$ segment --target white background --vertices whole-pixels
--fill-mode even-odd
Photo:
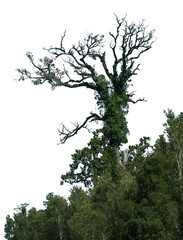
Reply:
[[[42,47],[55,46],[59,45],[60,36],[67,30],[67,46],[80,40],[85,32],[90,32],[103,34],[107,37],[109,31],[115,31],[116,22],[113,13],[115,13],[120,17],[124,17],[127,12],[129,22],[133,20],[138,23],[141,19],[145,19],[150,29],[156,29],[157,40],[152,49],[144,54],[140,60],[141,65],[139,74],[133,80],[136,96],[145,97],[148,101],[131,107],[128,118],[130,133],[129,140],[130,144],[138,143],[139,138],[143,136],[151,136],[152,144],[163,131],[162,125],[165,121],[163,109],[172,108],[176,114],[183,110],[182,106],[183,98],[182,90],[183,84],[182,70],[183,42],[183,31],[182,0],[156,0],[152,1],[144,0],[115,0],[111,1],[101,0],[88,1],[84,0],[53,0],[49,1],[43,0],[2,0],[0,4],[0,239],[3,239],[3,231],[6,214],[12,215],[14,207],[22,203],[30,203],[30,207],[43,208],[42,204],[47,193],[52,192],[68,197],[70,185],[60,186],[60,175],[67,171],[71,162],[71,155],[76,149],[85,146],[90,136],[84,131],[64,145],[57,145],[59,138],[57,129],[61,122],[67,123],[77,121],[82,122],[89,113],[95,109],[95,103],[91,92],[83,89],[75,90],[60,88],[52,91],[48,85],[35,86],[29,82],[23,82],[13,81],[19,76],[14,69],[18,68],[29,67],[29,62],[25,55],[26,51],[32,51],[38,59],[43,55]]]

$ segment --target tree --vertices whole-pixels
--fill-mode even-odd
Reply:
[[[102,239],[103,234],[104,235],[103,231],[105,224],[105,215],[102,213],[92,208],[92,204],[90,194],[88,191],[84,191],[81,187],[78,187],[74,186],[71,190],[71,195],[70,193],[69,201],[70,217],[68,221],[68,223],[71,235],[71,239],[75,240],[96,239]]]
[[[176,117],[173,111],[169,109],[167,112],[165,112],[167,119],[167,123],[164,124],[165,128],[165,132],[166,132],[170,143],[175,153],[175,158],[177,163],[178,175],[181,184],[183,175],[182,170],[183,172],[183,113],[181,113],[177,116]],[[183,193],[181,197],[182,205],[183,207]]]
[[[73,161],[71,165],[70,163],[70,171],[60,177],[62,178],[61,184],[64,184],[64,182],[67,182],[71,184],[76,183],[83,182],[85,186],[86,187],[90,186],[95,183],[100,175],[105,172],[105,169],[107,169],[108,165],[107,157],[109,157],[105,151],[104,145],[104,139],[101,139],[100,132],[100,130],[96,130],[98,131],[93,132],[93,137],[88,144],[88,146],[80,150],[76,150],[74,154],[72,154],[72,159]],[[80,166],[80,172],[77,171]]]
[[[135,201],[136,205],[134,210],[136,217],[134,220],[132,217],[133,227],[131,234],[135,233],[132,239],[180,239],[179,237],[181,232],[180,229],[181,223],[180,218],[181,214],[179,212],[179,199],[177,191],[179,189],[176,175],[175,164],[172,148],[163,135],[161,135],[152,147],[149,142],[150,138],[144,137],[140,139],[140,143],[133,146],[129,146],[128,153],[128,159],[122,164],[125,170],[133,175],[137,183],[137,190],[135,196]]]
[[[66,33],[61,37],[60,46],[46,49],[51,56],[41,59],[37,64],[32,54],[28,51],[27,56],[35,70],[34,74],[25,69],[17,69],[21,75],[19,80],[23,80],[30,79],[36,85],[42,84],[46,82],[50,84],[52,89],[61,86],[69,88],[76,88],[85,87],[94,91],[98,108],[98,112],[92,113],[84,120],[82,124],[75,124],[72,130],[68,129],[64,124],[59,132],[61,137],[59,142],[64,143],[71,137],[77,134],[80,129],[84,128],[88,128],[88,123],[93,122],[101,122],[102,126],[99,131],[100,133],[100,138],[105,155],[101,161],[106,168],[104,171],[109,171],[115,180],[117,167],[120,161],[120,156],[119,152],[121,145],[127,142],[127,137],[128,131],[126,116],[128,112],[130,103],[134,104],[140,101],[145,101],[141,98],[136,100],[133,99],[134,93],[129,91],[129,86],[133,76],[138,74],[140,64],[135,65],[135,61],[145,52],[151,48],[154,41],[154,30],[147,32],[147,28],[143,20],[137,25],[134,23],[129,24],[124,16],[121,20],[116,16],[117,25],[115,34],[110,32],[111,41],[110,48],[112,53],[113,61],[111,68],[107,65],[106,52],[104,49],[104,35],[90,33],[85,35],[83,42],[80,41],[67,50],[64,46],[64,42]],[[57,60],[61,58],[65,62],[61,70],[56,67]],[[101,66],[103,70],[102,73],[98,73],[96,68],[93,64],[93,62]],[[68,181],[72,174],[66,174],[63,180]],[[75,169],[70,171],[75,173]],[[83,180],[81,178],[75,182]],[[73,177],[73,182],[76,180]]]
[[[150,142],[150,138],[148,137],[142,137],[144,138],[140,138],[140,143],[129,147],[127,150],[127,155],[129,156],[125,160],[123,156],[122,162],[124,166],[125,170],[129,171],[132,175],[136,175],[136,174],[141,166],[141,165],[145,159],[146,159],[149,154],[150,150],[152,147],[149,142]],[[124,153],[123,154],[124,156]]]
[[[177,223],[177,227],[179,231],[181,238],[179,239],[183,239],[182,217],[183,211],[183,115],[182,111],[177,117],[175,114],[172,110],[168,109],[167,113],[165,110],[165,114],[167,118],[167,122],[164,124],[165,128],[165,133],[167,134],[169,143],[171,147],[172,151],[172,160],[176,160],[176,165],[177,173],[179,181],[179,196],[180,202],[181,208],[180,206],[180,211]]]
[[[69,206],[71,214],[71,215],[75,213],[76,212],[78,212],[82,204],[88,204],[90,202],[90,198],[89,197],[88,192],[84,191],[81,187],[74,186],[70,191],[70,195],[68,199],[69,199]]]
[[[47,223],[47,218],[44,210],[39,210],[37,211],[35,207],[32,207],[28,212],[28,217],[27,215],[28,223],[28,233],[29,239],[34,240],[46,240],[47,238],[47,227],[46,229]]]
[[[6,222],[4,230],[5,230],[5,238],[9,240],[17,240],[15,239],[22,240],[27,240],[29,239],[28,232],[28,225],[27,212],[27,208],[29,204],[23,203],[25,204],[22,204],[13,210],[17,211],[14,214],[13,218],[12,218],[8,215],[6,218]]]
[[[9,240],[51,240],[49,239],[56,240],[70,240],[70,232],[68,227],[67,222],[69,215],[69,211],[67,207],[67,202],[64,198],[59,196],[52,193],[49,193],[46,197],[46,201],[44,201],[45,210],[37,210],[34,207],[27,211],[28,204],[22,204],[15,209],[15,212],[12,219],[9,215],[6,217],[5,232],[5,238]]]
[[[63,240],[65,237],[66,230],[67,228],[66,224],[67,216],[67,202],[64,198],[57,195],[52,194],[54,193],[48,193],[46,197],[47,201],[44,201],[44,205],[46,208],[45,212],[47,221],[47,227],[46,225],[47,231],[47,239],[53,239],[58,240],[56,239]]]
[[[14,236],[14,222],[12,218],[11,219],[10,215],[7,215],[6,220],[5,226],[4,228],[5,234],[5,238],[8,240],[15,239]]]
[[[103,227],[105,238],[103,239],[135,239],[135,233],[134,220],[136,217],[136,212],[135,207],[136,209],[135,199],[137,190],[137,186],[135,178],[129,173],[123,170],[123,166],[119,166],[117,173],[117,177],[118,181],[114,183],[111,176],[107,174],[102,175],[97,183],[91,191],[91,196],[93,205],[93,209],[104,215],[106,219],[105,228]]]
[[[37,211],[34,207],[27,211],[27,204],[23,204],[17,207],[12,219],[8,214],[6,219],[5,230],[5,238],[11,240],[21,239],[24,240],[47,240],[51,239],[74,240],[84,240],[88,239],[102,240],[123,239],[146,240],[150,239],[157,240],[171,240],[182,239],[182,212],[180,195],[181,191],[176,159],[176,151],[173,146],[174,140],[166,140],[165,136],[160,135],[153,147],[149,145],[150,138],[144,137],[140,139],[140,143],[133,146],[129,146],[128,153],[128,159],[124,162],[122,158],[122,165],[118,167],[116,177],[116,183],[109,172],[101,174],[99,179],[95,182],[94,187],[84,190],[80,187],[75,186],[71,189],[68,201],[60,196],[49,193],[44,202],[45,209]],[[176,121],[174,132],[177,124],[179,127],[180,121]]]

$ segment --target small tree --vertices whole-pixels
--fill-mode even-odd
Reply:
[[[168,109],[168,110],[165,114],[167,118],[167,122],[163,125],[165,126],[165,131],[168,137],[169,142],[171,147],[172,147],[174,159],[176,160],[177,170],[179,182],[180,191],[180,200],[181,210],[179,214],[179,223],[177,223],[177,227],[179,231],[180,237],[180,239],[183,239],[182,217],[183,209],[183,115],[182,111],[177,117],[172,110]]]
[[[183,113],[181,113],[177,116],[175,116],[174,112],[171,110],[167,110],[169,111],[165,112],[167,119],[167,123],[164,124],[165,128],[165,132],[167,133],[169,141],[175,152],[175,156],[177,164],[178,174],[178,176],[181,183],[183,176]],[[183,195],[182,197],[182,205],[183,203]]]
[[[144,20],[137,25],[133,22],[130,24],[126,21],[126,17],[120,19],[115,15],[117,24],[115,33],[109,33],[111,38],[110,48],[112,53],[113,63],[110,70],[106,60],[106,52],[104,49],[104,35],[90,33],[85,35],[83,42],[80,41],[67,50],[64,46],[64,42],[66,33],[61,37],[60,46],[46,49],[52,56],[41,59],[37,64],[32,54],[28,51],[27,56],[35,69],[34,75],[25,69],[17,69],[21,75],[19,80],[31,79],[35,85],[42,84],[46,82],[50,84],[52,89],[61,86],[69,88],[74,88],[85,87],[94,91],[98,108],[98,112],[91,112],[89,116],[84,120],[82,124],[75,124],[72,130],[68,129],[64,124],[59,132],[61,137],[59,142],[64,143],[71,137],[77,134],[80,129],[84,128],[88,128],[88,123],[93,122],[101,122],[102,126],[97,132],[97,138],[99,138],[102,149],[103,157],[96,156],[91,158],[92,166],[97,165],[100,170],[94,171],[90,171],[90,178],[103,172],[110,171],[114,179],[117,166],[120,162],[120,156],[119,152],[121,145],[127,142],[128,128],[126,118],[130,102],[134,104],[140,101],[144,101],[144,99],[133,100],[134,92],[129,92],[129,88],[132,76],[137,75],[140,64],[135,65],[135,61],[145,52],[151,48],[154,41],[154,30],[147,32]],[[74,172],[80,164],[77,163],[73,169],[71,169],[72,174],[67,174],[63,177],[64,181],[69,181],[73,178],[73,182],[77,182],[81,181],[87,183],[87,174],[82,174],[84,178],[79,174]],[[61,70],[56,67],[56,61],[61,58],[65,62]],[[103,73],[98,73],[92,62],[94,62],[103,68]],[[97,164],[92,163],[97,159]],[[94,133],[94,139],[96,139],[96,133]]]
[[[66,199],[57,195],[52,194],[54,193],[48,193],[46,197],[47,201],[43,201],[45,202],[43,203],[46,208],[45,212],[46,214],[47,219],[49,219],[47,226],[48,233],[47,234],[49,239],[49,235],[51,239],[57,239],[61,240],[65,238],[64,236],[66,231],[66,227],[67,211],[67,203]]]

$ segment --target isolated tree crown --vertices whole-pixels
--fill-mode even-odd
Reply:
[[[45,49],[51,56],[40,59],[38,63],[34,60],[32,53],[28,52],[27,55],[35,70],[34,74],[25,69],[18,69],[18,72],[21,74],[19,80],[23,80],[30,79],[35,85],[42,84],[46,82],[50,84],[52,89],[59,87],[76,88],[85,87],[94,91],[96,101],[98,108],[98,112],[92,112],[81,124],[77,123],[71,130],[63,124],[59,131],[60,135],[60,143],[65,143],[71,137],[77,134],[79,130],[84,128],[88,129],[89,122],[100,122],[102,126],[98,131],[102,147],[108,159],[102,160],[104,162],[108,161],[107,168],[114,169],[111,171],[115,173],[115,169],[120,160],[119,157],[119,150],[121,145],[127,142],[127,136],[129,132],[127,125],[126,116],[128,112],[130,103],[134,104],[140,101],[144,101],[144,98],[134,100],[134,92],[129,92],[129,88],[133,76],[137,75],[140,64],[135,64],[135,62],[140,56],[151,48],[154,41],[154,29],[148,32],[143,19],[137,26],[134,22],[129,24],[124,16],[121,20],[115,15],[117,25],[115,33],[110,32],[111,41],[109,45],[111,50],[111,58],[113,58],[112,66],[109,67],[106,58],[106,53],[104,43],[104,35],[90,33],[85,35],[83,41],[79,41],[78,44],[73,44],[68,50],[64,46],[64,42],[66,35],[66,31],[61,38],[60,47],[52,47]],[[61,69],[56,67],[57,59],[62,59],[63,65]],[[103,70],[102,73],[98,73],[93,63],[101,66]],[[93,156],[91,161],[94,161]]]

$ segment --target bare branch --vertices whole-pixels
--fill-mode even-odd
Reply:
[[[128,111],[128,107],[130,102],[134,104],[140,101],[146,101],[141,98],[137,100],[132,99],[134,93],[129,94],[128,89],[131,81],[131,77],[137,74],[140,64],[135,64],[135,60],[139,58],[143,53],[147,51],[152,47],[154,30],[147,32],[143,21],[137,25],[134,23],[128,24],[126,17],[119,19],[115,14],[117,25],[115,33],[108,33],[112,39],[110,44],[110,48],[112,51],[113,59],[112,70],[109,69],[106,59],[106,52],[102,50],[104,42],[104,37],[103,35],[88,33],[90,34],[85,34],[83,41],[79,41],[77,44],[73,44],[70,48],[66,49],[64,46],[64,42],[66,35],[66,31],[61,38],[59,47],[51,47],[45,50],[52,56],[41,59],[36,63],[31,52],[26,54],[35,70],[36,71],[32,74],[25,69],[18,69],[18,71],[21,75],[19,79],[20,80],[30,79],[36,85],[45,83],[46,82],[50,84],[52,89],[54,89],[59,86],[63,86],[69,88],[74,88],[85,87],[95,91],[95,97],[100,115],[93,113],[81,124],[74,124],[74,129],[70,130],[62,124],[62,128],[59,132],[61,137],[60,142],[64,143],[71,137],[75,135],[83,128],[88,129],[87,124],[90,122],[99,120],[105,122],[107,127],[105,128],[113,129],[113,135],[108,138],[115,139],[121,139],[119,146],[124,140],[121,136],[127,134],[127,128],[126,124],[120,124],[124,121],[123,117],[118,116],[120,111],[124,111],[125,115]],[[105,121],[110,116],[109,112],[115,119],[119,119],[118,123],[119,131],[115,129],[114,130],[112,121]],[[102,73],[97,73],[96,69],[92,61],[98,61],[101,65],[103,69]],[[57,60],[60,57],[64,64],[61,70],[56,67]]]
[[[112,79],[112,73],[110,73],[106,63],[106,61],[105,57],[106,53],[105,52],[101,55],[102,54],[96,54],[95,56],[99,58],[102,64],[104,70],[106,74],[109,78],[110,79]]]
[[[117,56],[116,49],[118,43],[118,39],[120,34],[120,29],[122,25],[125,21],[126,16],[120,21],[116,15],[115,14],[116,20],[118,24],[116,31],[116,34],[115,35],[110,32],[111,33],[109,33],[113,40],[113,42],[111,42],[110,46],[112,50],[113,54],[115,60],[113,66],[113,72],[114,76],[117,76],[117,65],[122,61],[120,60],[119,60]]]
[[[134,60],[138,59],[141,55],[143,53],[149,50],[154,42],[153,38],[154,30],[147,32],[146,31],[147,26],[144,26],[144,20],[143,20],[137,25],[133,22],[129,25],[124,16],[120,21],[116,15],[115,14],[116,19],[118,26],[117,24],[116,34],[109,33],[112,38],[112,42],[110,46],[113,52],[114,58],[113,70],[113,74],[116,78],[118,75],[117,70],[118,64],[121,64],[124,72],[127,68],[130,63]],[[121,42],[120,48],[122,52],[120,57],[117,56],[116,49],[120,42]],[[134,70],[130,66],[129,68],[133,74],[131,75],[136,75],[136,70],[137,72],[139,64]],[[119,75],[122,76],[122,75],[126,77],[124,73]]]
[[[74,123],[74,127],[76,127],[72,130],[68,129],[63,123],[62,126],[62,130],[60,130],[58,129],[60,137],[61,135],[60,142],[62,144],[63,144],[70,138],[77,134],[79,130],[80,130],[84,128],[88,130],[89,131],[87,124],[88,122],[99,121],[103,121],[103,120],[98,114],[94,113],[90,113],[91,115],[85,119],[85,120],[80,126],[78,123]]]
[[[128,101],[134,104],[136,104],[138,102],[144,101],[142,102],[146,102],[148,101],[143,98],[141,98],[135,101],[131,99]]]

